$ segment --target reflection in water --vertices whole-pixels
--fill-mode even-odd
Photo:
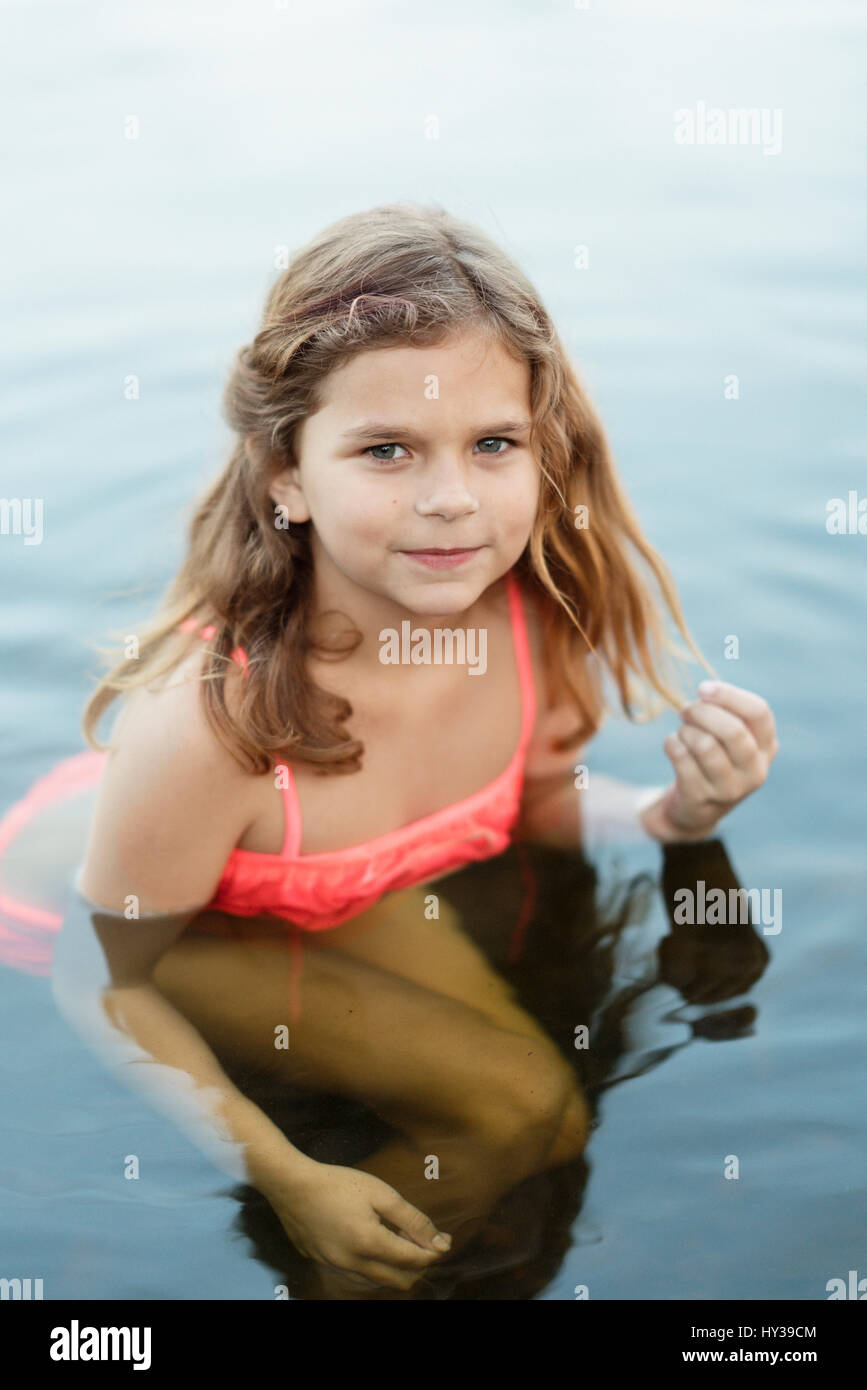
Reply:
[[[91,908],[75,894],[56,952],[52,986],[61,1009],[89,1044],[174,1119],[238,1186],[239,1226],[291,1298],[531,1299],[551,1282],[571,1245],[591,1166],[583,1150],[578,1111],[569,1135],[555,1124],[542,1148],[526,1148],[511,1131],[493,1143],[489,1103],[506,1073],[525,1090],[554,1073],[553,1058],[590,1105],[591,1128],[600,1125],[604,1090],[649,1070],[695,1037],[720,1042],[751,1032],[756,1011],[741,998],[760,977],[770,956],[751,921],[719,926],[683,924],[676,913],[677,894],[704,881],[706,891],[739,887],[721,841],[662,848],[661,886],[649,872],[638,874],[601,902],[598,872],[582,854],[524,845],[422,888],[406,890],[333,932],[291,935],[284,922],[207,912],[187,917],[187,929],[165,950],[152,973],[153,986],[209,1046],[226,1075],[308,1159],[377,1175],[454,1236],[452,1251],[427,1268],[405,1292],[339,1276],[297,1253],[270,1199],[252,1185],[240,1148],[220,1124],[213,1094],[174,1067],[151,1059],[118,1009],[110,1023],[98,991],[137,971],[129,951],[137,924]],[[529,869],[535,891],[532,916],[521,922],[524,877]],[[439,896],[439,919],[425,915],[425,892]],[[166,927],[168,942],[178,933],[177,919]],[[590,1045],[575,1046],[585,1024]],[[430,1178],[432,1156],[439,1162],[439,1176]],[[654,936],[652,917],[665,910]],[[289,1048],[274,1046],[282,1030]],[[300,1005],[289,1023],[292,995]]]

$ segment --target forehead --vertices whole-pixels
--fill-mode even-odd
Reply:
[[[350,361],[331,372],[322,385],[318,415],[332,424],[361,412],[437,401],[477,414],[480,409],[529,410],[530,374],[528,363],[518,360],[490,333],[469,330],[453,336],[436,346],[399,346],[368,349],[356,354]]]

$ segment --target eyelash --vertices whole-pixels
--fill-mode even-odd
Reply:
[[[483,442],[489,440],[494,440],[498,442],[504,442],[511,447],[518,447],[517,441],[502,436],[483,436],[478,442]],[[362,451],[367,456],[371,456],[374,449],[389,447],[404,447],[395,440],[369,447]],[[400,459],[375,459],[373,461],[381,464],[398,463],[405,461]],[[481,456],[496,458],[503,456],[509,449]]]

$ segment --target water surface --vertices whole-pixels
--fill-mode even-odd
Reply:
[[[855,4],[637,4],[457,7],[411,12],[381,2],[293,7],[16,5],[17,64],[4,74],[7,218],[2,268],[3,496],[44,498],[43,544],[0,536],[4,660],[0,689],[0,808],[10,807],[42,772],[81,747],[79,717],[99,664],[88,646],[143,619],[178,563],[190,501],[225,458],[229,440],[217,410],[233,351],[253,333],[279,245],[296,246],[338,215],[395,198],[434,200],[484,226],[516,257],[540,289],[602,412],[621,470],[649,537],[671,564],[692,632],[720,673],[771,700],[782,747],[767,786],[724,823],[724,848],[739,883],[783,891],[784,917],[762,976],[745,994],[698,1005],[654,975],[667,923],[658,846],[600,852],[592,895],[621,894],[645,871],[651,884],[639,918],[621,931],[602,1002],[634,993],[608,1043],[612,1074],[596,1077],[597,1119],[584,1172],[549,1177],[506,1220],[542,1231],[556,1255],[534,1280],[453,1290],[453,1297],[573,1298],[576,1285],[603,1299],[824,1299],[827,1280],[863,1266],[865,794],[867,763],[863,733],[866,536],[827,534],[827,500],[865,489],[863,111],[864,10]],[[56,1011],[45,976],[0,969],[4,1108],[0,1138],[0,1275],[44,1277],[46,1298],[271,1299],[279,1265],[263,1218],[168,1121],[107,1075]],[[672,112],[699,103],[782,110],[782,148],[676,146]],[[592,766],[642,783],[665,779],[668,717],[639,729],[613,718],[592,748]],[[541,1016],[568,1023],[583,976],[545,971],[522,979]],[[487,909],[473,924],[495,951],[512,865],[474,870]],[[538,868],[554,876],[546,930],[580,933],[552,857]],[[118,1179],[124,1154],[148,1155],[137,1185]],[[722,1176],[728,1154],[740,1156],[740,1178]],[[139,400],[124,399],[124,379],[139,377]],[[740,639],[737,662],[722,655],[729,636]],[[141,123],[137,141],[123,138],[129,115]],[[588,247],[588,269],[574,268],[576,245]],[[725,399],[723,380],[735,374],[740,395]]]

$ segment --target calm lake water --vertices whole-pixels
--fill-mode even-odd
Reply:
[[[387,200],[435,200],[495,235],[537,284],[602,412],[622,474],[649,537],[672,567],[692,633],[721,676],[764,694],[775,710],[781,747],[768,784],[720,827],[723,839],[672,862],[657,845],[611,846],[590,857],[533,852],[538,905],[519,963],[505,961],[518,870],[512,854],[441,884],[586,1080],[597,1118],[584,1163],[528,1183],[500,1213],[524,1261],[431,1296],[567,1300],[584,1284],[593,1299],[825,1299],[827,1281],[865,1265],[864,1009],[867,761],[864,733],[867,535],[828,532],[829,500],[867,497],[865,382],[864,7],[853,4],[635,4],[438,7],[426,12],[381,4],[15,6],[14,64],[4,75],[7,218],[2,263],[3,497],[44,499],[42,544],[1,535],[2,632],[0,812],[17,802],[36,778],[81,747],[80,714],[100,663],[90,647],[146,617],[178,563],[189,504],[227,455],[218,399],[235,349],[253,334],[279,246],[295,247],[337,216]],[[43,1278],[46,1299],[271,1299],[285,1253],[262,1206],[216,1171],[186,1136],[106,1072],[56,1010],[46,975],[0,967],[0,1276]],[[756,923],[735,942],[671,935],[668,888],[700,881],[780,892],[779,930]],[[593,745],[590,767],[640,783],[668,780],[662,740],[678,721],[672,715],[636,729],[613,717]],[[715,145],[697,134],[709,108],[764,110],[768,139]],[[83,800],[52,831],[55,852],[32,866],[33,882],[62,877],[82,845]],[[363,1115],[330,1100],[333,1131],[373,1145]],[[590,1058],[571,1046],[575,1021],[593,1020]],[[127,1153],[149,1156],[136,1184],[119,1177]],[[674,139],[676,111],[691,113],[695,142]],[[126,400],[123,382],[134,373],[141,396]]]

